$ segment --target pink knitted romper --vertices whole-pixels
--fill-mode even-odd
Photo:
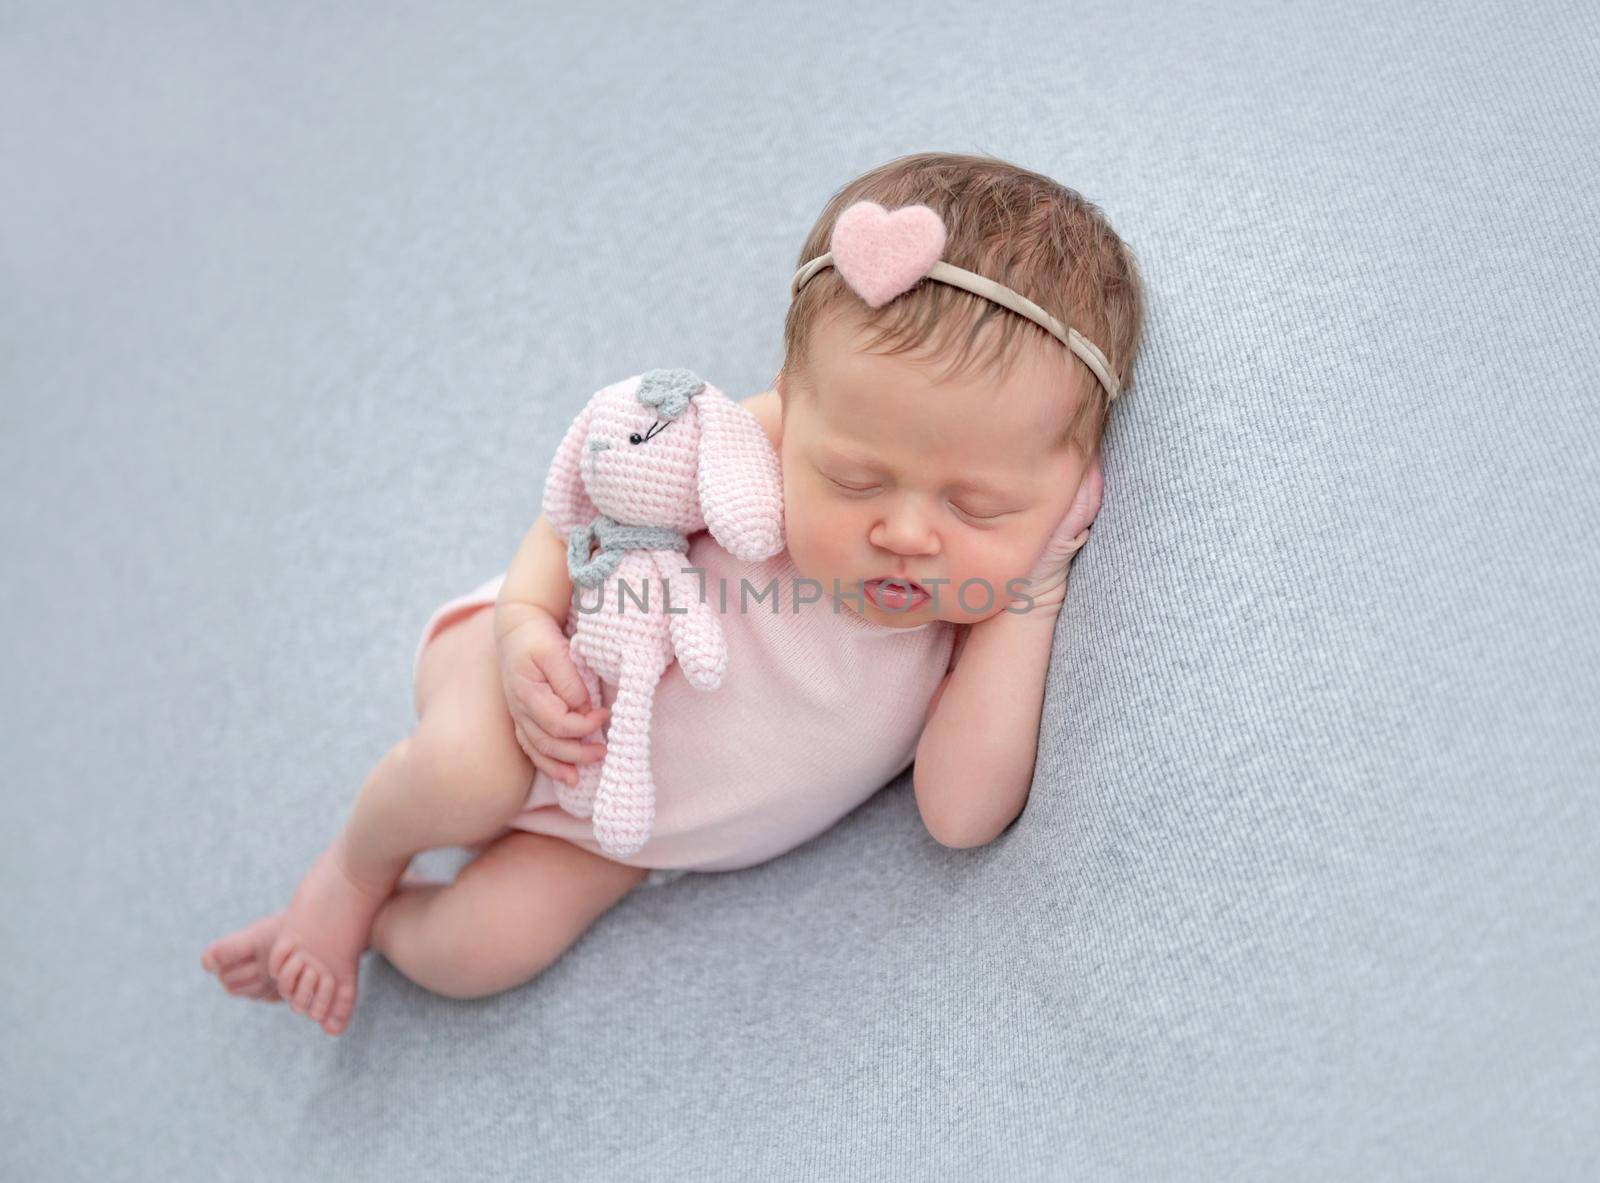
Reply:
[[[652,835],[637,853],[617,861],[655,869],[647,882],[662,883],[686,871],[723,871],[748,867],[781,855],[829,828],[911,764],[931,697],[951,663],[957,625],[937,620],[909,629],[871,623],[824,591],[820,600],[795,607],[797,574],[786,549],[762,562],[739,561],[704,531],[691,535],[687,565],[703,568],[707,602],[717,609],[729,650],[727,673],[718,689],[706,692],[691,687],[675,663],[667,668],[656,690],[650,734],[657,807]],[[590,821],[567,814],[557,803],[554,780],[536,769],[525,809],[509,823],[517,829],[553,835],[602,855]],[[440,628],[496,601],[503,574],[437,607],[425,625],[415,655]],[[612,705],[616,687],[602,680],[603,703]]]

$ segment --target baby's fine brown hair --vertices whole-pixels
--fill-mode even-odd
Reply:
[[[828,250],[836,217],[855,201],[870,200],[891,209],[922,203],[938,212],[948,230],[943,260],[997,281],[1027,297],[1098,345],[1121,385],[1120,403],[1130,389],[1145,318],[1142,279],[1133,253],[1110,226],[1101,210],[1075,191],[1043,175],[992,156],[930,152],[897,157],[851,181],[832,196],[801,248],[796,268]],[[830,315],[844,314],[876,332],[864,347],[890,355],[909,354],[927,347],[940,352],[964,337],[947,377],[972,364],[1002,376],[1024,347],[1057,349],[1070,359],[1076,387],[1076,407],[1062,440],[1081,439],[1090,457],[1098,451],[1110,409],[1104,390],[1083,362],[1039,325],[989,300],[942,282],[924,281],[879,309],[872,309],[844,283],[836,268],[825,268],[804,286],[787,311],[784,335],[783,379],[803,386],[814,327]],[[1000,334],[985,353],[972,352],[979,332],[996,316],[1002,320]]]

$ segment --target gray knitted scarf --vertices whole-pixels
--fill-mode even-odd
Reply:
[[[569,573],[575,585],[590,588],[600,585],[615,570],[627,550],[640,549],[688,551],[689,545],[686,535],[666,527],[628,525],[601,514],[587,525],[575,527],[570,533],[567,560]],[[600,551],[590,560],[590,546],[597,536],[600,543]]]

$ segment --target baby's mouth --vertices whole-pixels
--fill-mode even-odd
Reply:
[[[920,607],[931,599],[930,593],[920,585],[910,580],[894,576],[867,581],[863,586],[864,593],[873,604],[882,610],[894,612],[904,612]]]

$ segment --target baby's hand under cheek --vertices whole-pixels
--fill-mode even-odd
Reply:
[[[1064,599],[1067,575],[1072,559],[1088,540],[1089,530],[1085,528],[1075,534],[1069,531],[1074,522],[1065,519],[1047,542],[1019,594],[1012,597],[1012,602],[1019,607],[1027,607],[1030,600],[1037,608],[1059,603]]]
[[[1072,504],[1047,540],[1027,577],[1025,594],[1012,597],[1013,605],[1026,608],[1030,598],[1037,608],[1058,605],[1064,600],[1068,569],[1075,555],[1087,542],[1091,523],[1098,513],[1102,501],[1103,479],[1099,458],[1097,455],[1086,473]]]

